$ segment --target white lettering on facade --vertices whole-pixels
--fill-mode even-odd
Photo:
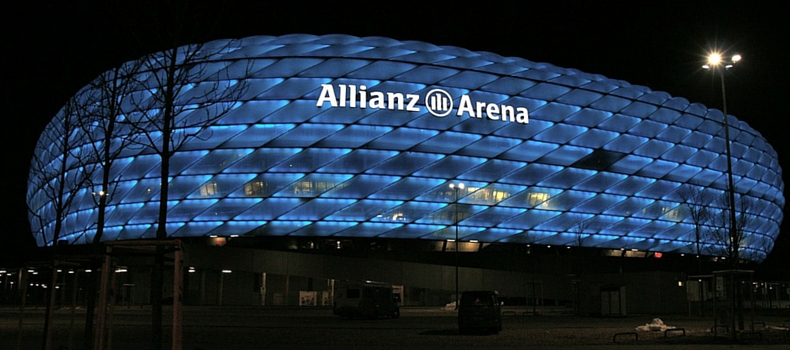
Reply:
[[[339,108],[382,109],[413,112],[422,112],[418,104],[420,96],[416,94],[406,94],[399,92],[368,91],[365,85],[355,85],[337,84],[338,92],[335,91],[335,86],[328,84],[321,84],[322,89],[316,103],[316,107],[323,107],[327,102],[332,107]],[[459,117],[466,116],[479,119],[486,118],[495,121],[512,122],[523,124],[529,124],[529,113],[526,107],[516,107],[504,104],[488,103],[480,101],[473,102],[470,96],[465,94],[460,97],[459,104],[455,114]],[[449,94],[441,89],[432,89],[425,98],[425,106],[428,112],[434,116],[440,118],[449,114],[453,107],[453,102]]]

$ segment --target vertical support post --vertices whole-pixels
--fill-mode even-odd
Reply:
[[[335,279],[331,279],[330,282],[330,301],[334,308],[335,292]],[[405,298],[401,298],[404,300],[405,300]]]
[[[284,306],[288,306],[290,305],[289,300],[290,300],[289,296],[290,282],[290,275],[286,274],[285,277],[284,293],[283,304]]]
[[[729,325],[733,341],[737,340],[737,334],[735,326],[736,324],[736,299],[735,295],[736,291],[735,282],[735,275],[734,271],[730,271],[729,276],[729,281],[730,285],[728,289],[729,289],[730,294],[729,296],[730,300]]]
[[[26,298],[28,283],[28,276],[26,268],[19,268],[18,285],[18,290],[20,297],[19,318],[18,327],[17,346],[17,350],[21,349],[22,336],[23,332],[23,326],[24,314],[26,303]]]
[[[459,255],[458,257],[459,249],[459,227],[458,208],[459,190],[465,187],[463,183],[456,184],[450,184],[450,188],[454,190],[454,215],[455,237],[455,252],[454,256],[455,260],[455,309],[458,310],[459,298]]]
[[[735,204],[735,191],[733,179],[730,141],[729,128],[726,99],[726,93],[724,75],[724,69],[719,70],[721,80],[721,84],[723,108],[725,135],[725,144],[726,148],[728,185],[729,189],[728,198],[730,209],[730,213],[729,217],[730,221],[729,240],[729,254],[728,258],[733,259],[732,263],[734,267],[738,264],[739,256],[738,252],[740,241],[737,235]]]
[[[100,288],[97,311],[98,315],[97,327],[94,334],[94,345],[93,349],[100,350],[104,349],[104,341],[106,329],[106,318],[108,286],[109,273],[112,268],[112,263],[111,259],[112,247],[107,245],[106,249],[104,262],[102,266],[100,281]]]
[[[459,246],[458,207],[458,189],[456,186],[455,190],[454,217],[455,235],[455,239],[454,243],[455,247],[454,257],[455,261],[455,309],[457,310],[460,302],[459,297],[459,256],[458,258],[459,250]]]
[[[69,349],[74,349],[74,327],[76,315],[76,307],[78,287],[79,278],[78,280],[79,270],[74,269],[74,277],[72,282],[71,303],[70,321],[69,328],[69,335],[68,339]]]
[[[112,334],[114,314],[114,307],[116,303],[117,289],[116,287],[117,285],[116,281],[118,272],[114,271],[114,266],[111,266],[111,270],[107,273],[111,276],[108,289],[109,290],[108,295],[107,307],[106,334],[106,349],[108,350],[112,349]],[[98,350],[105,350],[103,349],[95,349]]]
[[[161,350],[163,339],[163,305],[164,286],[165,246],[161,245],[155,245],[154,263],[152,267],[151,282],[151,303],[152,307],[151,322],[151,341],[150,348],[153,350]],[[163,230],[164,225],[160,223],[158,231]],[[160,232],[157,232],[157,236],[160,236]],[[163,239],[164,234],[161,235]]]
[[[218,306],[222,306],[223,302],[223,298],[224,280],[224,272],[220,271],[219,282],[218,290],[217,303]]]
[[[180,350],[182,347],[182,308],[183,286],[183,253],[180,244],[177,243],[174,254],[174,258],[173,297],[173,313],[172,346],[172,350]]]
[[[735,189],[733,180],[732,161],[730,142],[729,128],[725,82],[724,73],[727,69],[733,67],[733,65],[741,60],[741,55],[734,55],[726,62],[722,62],[721,54],[717,53],[712,53],[708,59],[709,64],[703,65],[703,68],[713,70],[715,75],[717,70],[720,76],[721,83],[723,123],[725,134],[725,144],[727,172],[728,199],[730,212],[729,244],[727,246],[728,259],[732,259],[731,263],[734,270],[738,267],[740,238],[736,228],[735,201]]]
[[[199,293],[199,305],[203,306],[204,305],[206,304],[206,270],[204,269],[200,269]]]
[[[719,284],[719,280],[714,272],[712,279],[713,291],[712,295],[713,297],[713,314],[714,324],[713,329],[714,337],[718,336],[719,317],[719,305],[718,307],[719,302],[717,294]]]
[[[267,277],[267,273],[263,272],[261,275],[260,297],[260,304],[261,306],[265,306],[266,296],[266,291]]]
[[[705,289],[704,291],[705,285],[702,284],[702,278],[698,279],[699,291],[699,317],[704,317],[705,315]]]
[[[51,348],[52,336],[52,324],[54,317],[54,312],[55,300],[57,296],[56,293],[58,261],[54,261],[52,265],[51,279],[47,296],[47,302],[45,316],[43,348],[44,350],[48,350]]]

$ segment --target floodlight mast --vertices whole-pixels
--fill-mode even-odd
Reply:
[[[728,258],[734,260],[730,263],[736,266],[739,259],[738,254],[738,246],[740,243],[737,237],[735,206],[735,191],[733,178],[730,141],[726,97],[726,91],[724,75],[724,71],[732,67],[743,58],[738,54],[731,56],[729,61],[724,62],[721,54],[717,52],[709,53],[708,59],[708,63],[701,67],[719,73],[721,82],[722,102],[723,107],[725,136],[725,145],[727,161],[728,192],[728,202],[730,209],[729,216],[730,222],[729,237],[729,243],[727,247]]]

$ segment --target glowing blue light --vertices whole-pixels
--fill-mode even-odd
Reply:
[[[445,184],[460,179],[470,188],[457,201],[464,215],[458,227],[463,237],[480,241],[572,245],[568,230],[581,215],[586,220],[584,246],[687,253],[692,229],[677,191],[690,185],[714,196],[725,193],[722,112],[645,87],[544,63],[422,43],[379,38],[290,35],[246,38],[230,49],[205,54],[206,73],[187,82],[179,99],[185,108],[198,108],[181,113],[178,120],[193,121],[205,115],[221,115],[205,128],[178,126],[178,137],[195,132],[174,154],[170,164],[167,232],[170,236],[243,235],[265,236],[366,237],[443,240],[451,233],[453,193]],[[781,170],[776,152],[756,130],[732,117],[733,170],[738,196],[753,203],[755,222],[746,226],[745,259],[762,261],[779,233],[785,202]],[[161,158],[149,147],[125,147],[111,170],[109,202],[105,240],[154,238],[158,213]],[[30,171],[27,202],[41,220],[30,218],[37,245],[50,245],[58,210],[49,198],[61,182],[56,175],[65,157],[60,142],[71,140],[66,186],[80,184],[80,175],[100,167],[75,160],[89,158],[94,145],[121,145],[121,139],[88,139],[81,129],[64,138],[62,119],[75,117],[62,108],[40,137]],[[366,106],[316,106],[324,84],[364,86],[368,98],[373,91],[416,95],[412,111]],[[70,194],[72,206],[66,209],[61,237],[75,244],[91,243],[97,218],[93,193],[102,180],[93,174],[94,187],[77,188]],[[118,118],[133,123],[159,116],[163,110],[152,95],[161,91],[150,71],[138,74],[143,86],[122,102],[127,112]],[[518,106],[529,109],[529,125],[489,119],[482,103]],[[446,90],[454,104],[451,115],[439,119],[426,111],[425,95],[432,89]],[[239,99],[203,106],[190,99],[210,89],[229,92],[240,86]],[[462,98],[482,105],[479,117],[454,115]],[[87,86],[75,97],[95,108],[101,108],[97,87]],[[149,133],[127,130],[135,142],[161,142],[162,133],[152,127]],[[715,255],[716,243],[705,239],[703,253]],[[151,103],[151,109],[140,111],[132,101]],[[363,88],[353,97],[359,102]],[[710,205],[715,214],[723,209]],[[99,135],[97,123],[91,133]]]

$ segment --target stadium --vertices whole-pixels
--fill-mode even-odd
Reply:
[[[179,48],[178,84],[168,178],[166,237],[187,242],[185,263],[198,278],[187,277],[186,301],[197,304],[325,304],[335,279],[380,280],[400,286],[404,304],[444,305],[461,282],[461,289],[497,289],[506,296],[570,300],[578,297],[579,282],[601,290],[625,283],[604,274],[637,266],[687,264],[687,259],[701,259],[713,264],[727,255],[726,239],[716,235],[727,222],[728,158],[724,151],[729,139],[734,193],[738,200],[739,260],[761,262],[771,250],[783,218],[784,190],[777,154],[760,133],[738,119],[697,103],[603,76],[497,54],[388,38],[301,34],[224,40]],[[91,245],[100,226],[102,243],[157,239],[163,162],[157,145],[166,134],[149,119],[165,110],[158,97],[166,89],[162,82],[166,54],[158,52],[103,75],[77,93],[42,133],[30,171],[27,197],[33,234],[39,246]],[[146,270],[131,263],[124,284],[138,290],[130,302],[145,304]],[[664,298],[685,299],[686,292],[642,281],[628,286],[638,294],[663,293]],[[110,102],[103,93],[128,81],[117,100],[119,113],[84,121]],[[687,275],[667,270],[654,283],[675,285]],[[99,170],[107,163],[97,150],[110,149],[113,161],[107,177]],[[118,120],[118,129],[111,134],[101,127],[109,120]],[[708,217],[701,221],[692,212],[705,207]]]

